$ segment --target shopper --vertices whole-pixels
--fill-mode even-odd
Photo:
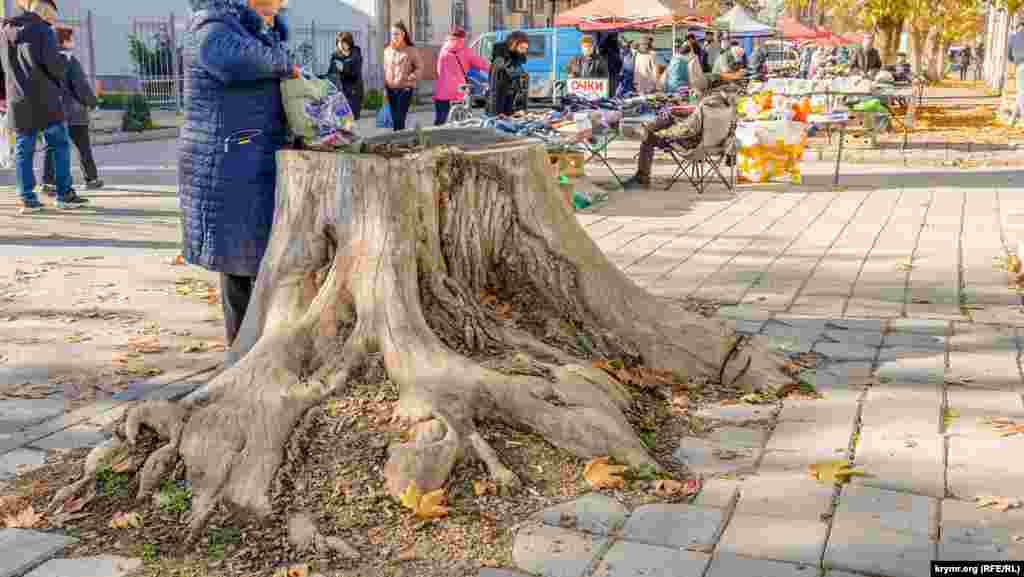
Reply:
[[[405,129],[407,117],[412,103],[418,79],[423,69],[406,26],[401,20],[392,25],[390,45],[384,51],[384,63],[385,84],[392,121],[394,131],[400,131]]]
[[[441,51],[437,63],[437,72],[438,78],[435,84],[434,104],[435,108],[435,126],[444,125],[447,121],[452,103],[461,102],[464,98],[464,94],[459,90],[459,86],[471,84],[468,78],[470,72],[474,70],[487,71],[490,65],[487,61],[465,46],[465,31],[457,27],[451,30]]]
[[[361,110],[364,98],[363,67],[363,58],[360,47],[355,44],[353,36],[350,32],[341,32],[336,35],[336,50],[331,58],[327,76],[344,94],[353,112],[354,119],[358,121],[361,116]]]
[[[602,78],[607,77],[608,73],[607,63],[601,55],[596,52],[594,40],[591,36],[583,36],[580,41],[581,54],[572,58],[569,63],[569,69],[568,74],[569,78]]]
[[[90,137],[90,114],[98,102],[95,94],[81,64],[73,52],[74,44],[73,29],[68,27],[59,27],[56,32],[66,67],[66,78],[63,88],[63,108],[70,138],[78,152],[81,169],[84,174],[86,189],[101,189],[104,185],[103,181],[99,179],[96,164],[93,156]],[[55,193],[55,154],[47,152],[44,167],[44,182],[43,189],[52,197]]]
[[[62,86],[65,81],[65,61],[60,55],[52,26],[57,17],[57,8],[54,0],[25,0],[19,4],[26,12],[14,18],[5,19],[0,27],[0,64],[3,68],[8,108],[7,127],[16,132],[15,153],[15,171],[17,188],[19,193],[19,213],[26,214],[40,211],[43,207],[35,193],[34,161],[36,141],[41,131],[49,150],[55,154],[56,208],[61,209],[75,209],[89,203],[74,192],[71,185],[69,143],[62,101]]]
[[[529,47],[529,37],[522,31],[514,31],[507,36],[505,41],[495,44],[492,55],[492,63],[489,78],[489,95],[487,109],[488,114],[492,116],[507,116],[519,111],[525,111],[528,106],[528,98],[529,78],[524,68]]]
[[[960,77],[961,81],[966,81],[968,76],[968,72],[972,64],[972,55],[971,46],[966,46],[961,54],[960,63]]]
[[[659,76],[654,48],[654,38],[649,36],[640,41],[640,46],[634,58],[634,82],[637,93],[643,95],[656,93]]]

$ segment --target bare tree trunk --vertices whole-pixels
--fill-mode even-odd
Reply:
[[[293,429],[307,411],[360,376],[369,359],[377,359],[401,392],[396,417],[409,424],[411,441],[392,445],[385,473],[389,492],[398,496],[411,484],[424,491],[441,488],[463,454],[476,453],[499,484],[515,488],[519,478],[499,460],[477,429],[491,420],[530,428],[558,446],[582,457],[608,455],[621,462],[658,468],[622,413],[632,402],[629,390],[591,363],[596,359],[621,359],[625,366],[657,368],[753,389],[790,383],[779,358],[759,339],[737,339],[730,324],[707,319],[646,293],[610,262],[579,224],[555,186],[544,147],[481,130],[427,130],[435,149],[395,155],[284,151],[279,156],[278,200],[272,236],[241,333],[233,351],[241,360],[181,404],[148,403],[129,413],[122,435],[132,445],[143,425],[156,430],[168,443],[150,457],[141,471],[139,498],[145,498],[179,459],[183,460],[195,496],[189,525],[196,536],[221,500],[263,515],[270,513],[274,476]],[[395,140],[415,138],[402,132],[374,141],[372,151],[394,150]]]
[[[888,22],[879,26],[878,32],[881,40],[879,50],[881,58],[884,64],[892,64],[895,60],[895,56],[898,51],[900,34],[903,28],[903,21],[897,22]]]
[[[911,29],[910,35],[912,56],[912,69],[915,74],[919,74],[925,71],[925,66],[926,62],[925,57],[927,50],[926,44],[927,40],[927,32]]]

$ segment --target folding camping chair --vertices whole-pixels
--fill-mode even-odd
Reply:
[[[664,139],[658,142],[657,148],[666,153],[675,161],[677,168],[665,190],[669,190],[685,175],[699,194],[703,194],[709,180],[717,176],[730,192],[735,189],[736,151],[736,135],[737,113],[734,98],[728,98],[730,105],[726,108],[717,108],[711,109],[701,104],[693,114],[700,115],[701,133],[701,140],[695,148],[685,148],[675,139]],[[721,169],[725,166],[731,167],[730,178],[726,178]],[[713,110],[714,117],[707,114],[709,110]]]

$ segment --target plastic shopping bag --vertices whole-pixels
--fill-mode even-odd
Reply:
[[[6,114],[0,114],[0,168],[7,169],[11,168],[14,164],[14,154],[15,134],[13,130],[6,128]]]
[[[393,128],[392,117],[390,109],[389,102],[385,100],[382,107],[378,110],[376,118],[376,126],[380,129],[388,129]]]
[[[302,138],[306,143],[313,143],[320,137],[318,127],[315,121],[306,114],[306,105],[311,102],[321,101],[338,92],[336,87],[329,81],[305,76],[299,78],[286,80],[281,83],[281,89],[287,121],[291,132],[293,136]]]
[[[355,125],[354,114],[346,97],[341,91],[324,98],[308,101],[305,105],[305,114],[312,122],[317,131],[317,138],[310,143],[319,146],[336,147],[349,145],[355,142],[358,138]]]

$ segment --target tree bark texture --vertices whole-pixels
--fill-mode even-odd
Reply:
[[[180,458],[184,462],[194,495],[190,523],[194,534],[202,528],[218,502],[226,501],[263,515],[270,512],[275,475],[291,433],[306,412],[330,394],[344,393],[346,382],[362,373],[369,357],[382,359],[388,378],[400,388],[397,418],[408,422],[409,442],[391,445],[385,471],[388,491],[397,496],[413,482],[422,492],[442,487],[455,464],[468,453],[481,458],[498,484],[514,488],[519,482],[477,430],[491,420],[528,427],[555,445],[582,457],[609,455],[624,464],[657,466],[623,414],[632,401],[629,389],[590,363],[600,358],[760,388],[790,383],[780,359],[759,340],[735,338],[731,325],[702,317],[640,289],[608,260],[565,205],[542,146],[472,129],[425,130],[432,147],[400,155],[281,151],[273,234],[233,356],[239,360],[201,391],[178,404],[149,403],[130,411],[123,433],[126,445],[135,442],[140,427],[150,426],[167,442],[142,468],[139,498],[145,498]],[[368,143],[373,150],[381,151],[417,136],[401,133]]]

